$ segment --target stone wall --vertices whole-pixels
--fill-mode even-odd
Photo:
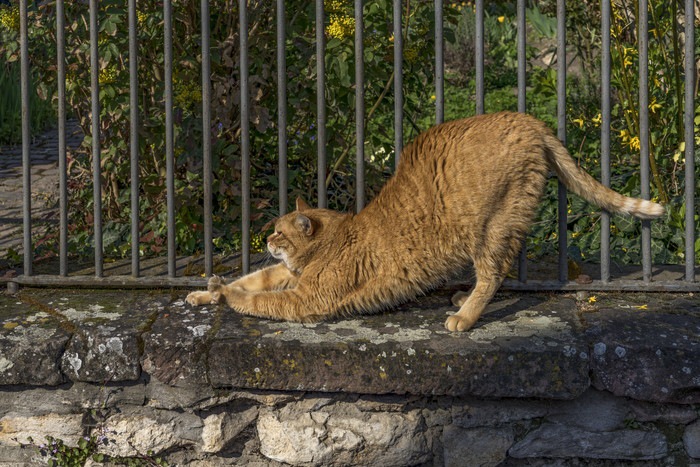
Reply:
[[[407,466],[412,465],[483,466],[514,465],[605,465],[604,460],[638,462],[642,465],[688,465],[700,456],[700,424],[697,405],[663,404],[637,401],[592,389],[573,400],[509,399],[493,400],[442,396],[434,397],[255,391],[223,391],[203,398],[196,390],[167,387],[142,381],[128,386],[77,383],[57,388],[14,388],[0,392],[0,465],[35,465],[45,460],[34,447],[21,447],[30,436],[37,444],[48,435],[76,446],[81,437],[92,433],[105,437],[106,443],[98,450],[112,456],[140,456],[152,451],[172,465],[297,465],[302,466],[353,465]]]
[[[0,465],[41,465],[47,461],[36,448],[50,437],[76,447],[85,436],[100,440],[99,451],[114,460],[127,457],[147,465],[158,457],[171,465],[302,465],[452,465],[691,465],[700,463],[700,303],[691,295],[599,294],[595,301],[564,295],[500,295],[476,328],[468,333],[448,333],[442,326],[452,290],[441,291],[391,313],[306,325],[243,318],[222,307],[191,308],[183,302],[181,292],[31,290],[15,296],[0,295]]]

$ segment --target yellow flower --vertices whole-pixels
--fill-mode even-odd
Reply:
[[[341,12],[344,10],[344,6],[342,1],[340,0],[326,0],[324,3],[324,10],[330,13],[336,13]]]
[[[98,83],[101,85],[110,84],[115,82],[118,74],[116,69],[114,66],[110,66],[110,67],[102,69],[99,72],[98,79]]]
[[[259,234],[251,233],[251,248],[252,252],[256,253],[260,253],[266,251],[266,239],[264,234]]]
[[[636,137],[631,138],[629,142],[629,145],[631,149],[636,150],[640,150],[640,142],[639,137],[635,136]]]
[[[19,6],[15,5],[16,6],[0,8],[0,24],[5,28],[12,31],[19,31],[20,27],[20,17]]]
[[[652,102],[649,105],[649,109],[653,114],[663,106],[657,102],[656,99],[657,98],[652,98]]]
[[[499,23],[504,23],[505,20],[505,16],[499,16],[497,19]]]
[[[584,127],[584,123],[585,123],[583,118],[579,118],[577,119],[573,119],[572,122],[578,124],[581,129]]]
[[[633,63],[633,57],[637,55],[637,50],[633,48],[629,47],[624,47],[623,50],[623,66],[626,67],[631,66]]]
[[[674,162],[678,162],[681,158],[685,150],[685,142],[681,142],[673,157]]]
[[[591,120],[595,125],[596,126],[600,126],[600,125],[602,121],[602,117],[601,113],[598,113],[596,116],[591,119]]]
[[[620,136],[623,141],[623,142],[627,142],[630,138],[630,134],[628,130],[621,130],[620,132]]]
[[[590,297],[589,296],[588,302],[591,304],[596,303],[597,299],[595,295]]]
[[[139,26],[142,26],[147,20],[149,16],[147,13],[140,11],[138,11],[137,14],[137,22]]]
[[[434,94],[430,96],[431,101],[432,100],[435,100],[436,98],[436,94],[435,96]]]
[[[354,34],[355,24],[355,18],[350,16],[330,15],[330,23],[325,30],[329,37],[341,39],[345,37],[351,36]]]

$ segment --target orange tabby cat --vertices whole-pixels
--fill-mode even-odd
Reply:
[[[297,210],[276,220],[275,233],[268,237],[268,251],[281,263],[247,275],[227,285],[217,276],[210,279],[207,291],[191,292],[186,301],[194,305],[224,301],[238,312],[265,318],[299,321],[313,321],[340,315],[375,312],[408,300],[439,284],[471,260],[475,269],[476,283],[470,294],[459,292],[451,300],[460,310],[446,320],[445,327],[451,331],[464,331],[473,326],[509,271],[533,220],[550,169],[556,173],[563,184],[573,192],[608,211],[649,219],[664,215],[664,207],[653,202],[626,197],[606,188],[579,168],[561,143],[541,121],[524,114],[504,112],[441,124],[420,135],[402,151],[398,170],[372,202],[358,214],[342,213],[324,209],[313,209],[298,199]]]

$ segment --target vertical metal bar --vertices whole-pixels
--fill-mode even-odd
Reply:
[[[60,276],[67,276],[68,272],[67,267],[67,173],[66,130],[65,86],[66,82],[65,59],[65,25],[64,0],[56,0],[56,39],[57,55],[58,115],[58,152],[59,174],[59,270]]]
[[[484,101],[485,97],[484,76],[484,0],[475,0],[475,70],[476,92],[476,114],[480,115],[484,113]]]
[[[93,189],[94,223],[95,265],[95,274],[97,278],[103,276],[103,257],[101,193],[101,157],[100,134],[100,119],[98,41],[98,0],[90,0],[89,6],[90,22],[90,49],[91,77],[92,123],[92,146],[93,168]]]
[[[173,62],[172,53],[172,0],[165,0],[163,4],[164,8],[164,50],[165,108],[166,160],[166,179],[167,201],[167,225],[168,273],[169,277],[175,277],[176,271],[175,218],[174,181],[174,134],[173,111],[173,94],[172,71]]]
[[[557,0],[557,60],[558,64],[557,79],[557,121],[558,129],[557,134],[562,143],[566,145],[566,9],[565,0]],[[567,191],[565,186],[559,180],[558,187],[558,277],[559,281],[564,282],[568,280],[567,234]]]
[[[685,202],[686,206],[685,213],[685,280],[689,282],[695,281],[695,236],[694,217],[696,208],[694,196],[695,192],[695,172],[694,115],[694,89],[696,69],[695,53],[694,0],[685,0],[685,74],[684,78],[685,94],[684,111],[685,137]]]
[[[210,19],[209,0],[201,0],[201,17],[202,81],[202,121],[203,139],[202,143],[204,200],[204,252],[205,274],[209,278],[213,273],[213,223],[212,214],[213,210],[212,195],[213,176],[211,138],[212,133],[211,118],[211,85],[210,81],[211,71],[210,40]]]
[[[517,0],[517,49],[518,69],[517,73],[518,81],[518,111],[523,113],[527,111],[526,106],[526,19],[526,0]]]
[[[129,12],[129,61],[130,83],[130,139],[131,199],[131,277],[138,277],[140,273],[140,261],[139,240],[140,236],[139,219],[139,130],[138,83],[138,54],[137,23],[136,0],[129,0],[128,6]]]
[[[601,182],[605,187],[610,187],[611,179],[610,157],[611,93],[611,37],[610,33],[611,25],[611,0],[601,0],[601,11],[602,21],[601,25],[602,43],[601,70]],[[601,214],[601,243],[600,247],[601,275],[601,281],[610,282],[610,214],[604,209]]]
[[[326,145],[326,113],[325,90],[325,31],[324,4],[323,0],[316,0],[316,49],[317,71],[317,135],[318,169],[317,177],[318,191],[318,208],[327,208],[327,193],[325,184],[327,168]]]
[[[526,0],[517,0],[517,39],[518,75],[518,112],[527,113],[526,100]],[[518,280],[525,283],[527,279],[527,251],[526,244],[524,241],[518,260]]]
[[[30,146],[30,115],[29,94],[30,80],[28,42],[28,23],[27,0],[19,0],[20,14],[21,84],[21,101],[22,113],[21,117],[22,137],[22,162],[23,184],[23,238],[24,260],[24,275],[32,275],[33,258],[31,207],[31,169]]]
[[[444,120],[444,60],[443,53],[444,49],[443,28],[443,0],[435,0],[435,74],[436,120],[436,124],[441,124]]]
[[[364,93],[364,57],[363,34],[363,4],[362,0],[355,0],[354,13],[355,11],[355,112],[356,134],[356,210],[358,214],[363,208],[365,203],[364,156],[364,144],[365,140],[364,129],[364,116],[365,112]]]
[[[239,6],[240,68],[241,136],[241,177],[242,235],[242,272],[246,275],[250,270],[250,153],[250,127],[249,104],[249,75],[248,52],[248,20],[246,0],[239,0]]]
[[[393,5],[393,25],[394,47],[394,120],[395,142],[395,169],[398,168],[400,157],[403,147],[403,47],[402,24],[402,0],[394,0]]]
[[[639,29],[638,33],[639,47],[639,104],[640,118],[639,122],[641,194],[643,199],[650,199],[650,189],[649,168],[650,164],[649,131],[649,109],[648,86],[648,0],[640,0],[638,4],[639,14]],[[648,283],[651,279],[651,221],[642,221],[642,258],[643,280]]]
[[[286,132],[287,124],[287,89],[285,44],[286,38],[285,11],[284,0],[277,0],[277,78],[278,100],[278,150],[279,194],[279,211],[281,216],[286,214],[288,206],[288,173],[287,150]]]

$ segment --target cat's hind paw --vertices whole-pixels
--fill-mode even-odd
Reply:
[[[220,294],[221,288],[225,287],[225,283],[223,279],[219,276],[214,275],[209,279],[207,289],[209,292],[216,293]]]
[[[445,328],[451,332],[461,332],[466,331],[471,328],[474,323],[473,320],[464,317],[459,315],[460,314],[456,314],[448,317],[445,323]]]

